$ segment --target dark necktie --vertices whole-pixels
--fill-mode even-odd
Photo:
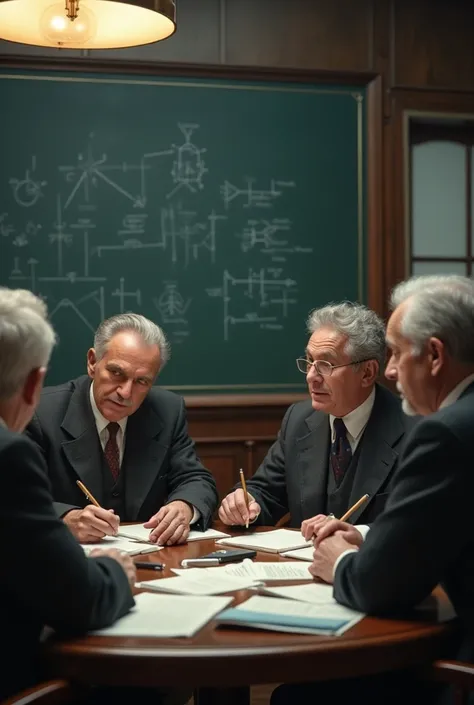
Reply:
[[[119,429],[119,424],[116,422],[110,422],[107,427],[109,437],[104,449],[105,458],[115,482],[117,481],[120,471],[120,455],[117,440],[117,433]]]
[[[334,418],[334,432],[335,436],[334,441],[331,446],[331,463],[337,487],[341,483],[352,459],[352,452],[350,444],[347,438],[347,432],[346,427],[342,418]]]

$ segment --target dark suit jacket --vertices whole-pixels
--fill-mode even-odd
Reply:
[[[455,403],[419,421],[407,438],[394,480],[394,485],[384,513],[374,523],[360,551],[343,557],[336,571],[334,593],[337,601],[371,614],[395,613],[415,606],[427,596],[438,583],[442,583],[466,629],[468,650],[462,655],[465,660],[474,661],[474,536],[472,518],[472,503],[474,495],[474,384],[472,384]]]
[[[109,558],[88,559],[64,523],[58,519],[53,508],[51,493],[43,459],[35,446],[25,436],[13,433],[0,426],[0,538],[2,569],[0,573],[0,621],[4,646],[0,671],[0,701],[24,688],[29,687],[41,678],[38,660],[40,632],[45,624],[63,633],[78,633],[107,626],[126,613],[135,604],[125,574],[117,562]]]
[[[127,419],[125,449],[121,470],[126,476],[125,513],[121,521],[145,522],[165,504],[174,500],[183,500],[196,507],[201,512],[201,519],[196,528],[207,529],[218,501],[215,482],[210,472],[203,467],[195,453],[194,444],[188,434],[183,398],[165,390],[153,387],[137,411]],[[74,508],[87,506],[88,501],[76,485],[76,480],[80,479],[100,504],[106,504],[102,495],[101,468],[103,454],[89,397],[91,381],[86,375],[60,386],[44,389],[35,415],[27,430],[27,434],[41,449],[45,458],[59,517]]]
[[[291,516],[291,526],[299,527],[304,519],[326,512],[327,498],[327,476],[330,446],[330,428],[328,414],[313,410],[309,400],[292,405],[284,417],[277,440],[254,475],[247,483],[248,490],[255,498],[262,510],[256,523],[269,525],[274,524],[289,510]],[[369,501],[350,518],[351,523],[369,523],[382,511],[389,492],[401,442],[405,433],[415,422],[402,412],[400,400],[384,387],[377,385],[373,409],[364,432],[357,470],[352,488],[349,505],[354,504],[365,492],[370,495]]]

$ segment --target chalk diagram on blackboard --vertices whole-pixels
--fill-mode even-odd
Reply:
[[[84,148],[66,163],[55,166],[57,178],[47,181],[41,177],[41,154],[39,146],[21,177],[10,177],[9,186],[16,210],[0,208],[0,237],[13,246],[10,280],[48,298],[52,319],[61,311],[66,311],[90,331],[94,331],[101,319],[118,312],[153,309],[174,343],[184,341],[192,334],[193,306],[205,307],[221,323],[222,339],[229,342],[239,327],[255,326],[268,331],[281,331],[298,298],[298,283],[285,274],[285,268],[292,258],[311,254],[312,248],[295,244],[292,221],[280,214],[296,189],[295,181],[273,178],[265,183],[253,176],[243,176],[236,184],[228,179],[211,187],[207,149],[199,145],[200,124],[183,120],[174,126],[181,138],[130,159],[109,159],[94,131],[84,134]],[[144,250],[143,256],[172,268],[173,277],[158,277],[153,294],[127,282],[127,262],[133,252]],[[202,291],[189,291],[190,271],[204,264],[211,267],[209,279]],[[228,254],[235,247],[249,258],[243,272],[239,257],[235,267],[229,266]],[[48,220],[35,217],[35,206],[46,199],[51,204]],[[200,211],[199,194],[206,190],[206,204],[212,187],[214,200],[207,214]],[[119,262],[116,275],[111,276],[102,264],[112,257]],[[108,225],[111,203],[118,214],[123,209],[118,224]],[[251,266],[256,254],[265,256],[265,267]],[[102,233],[104,201],[107,205],[107,237]]]
[[[43,194],[43,189],[48,183],[42,180],[35,180],[33,177],[36,171],[36,156],[32,156],[31,161],[31,168],[25,170],[25,176],[20,179],[13,177],[9,180],[12,188],[15,201],[20,206],[28,208],[34,206]]]

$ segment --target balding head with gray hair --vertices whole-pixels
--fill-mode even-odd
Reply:
[[[346,354],[353,360],[364,360],[373,359],[378,362],[379,371],[383,369],[386,354],[385,335],[385,327],[383,322],[375,312],[358,303],[346,301],[339,303],[332,303],[312,311],[307,322],[308,333],[312,334],[322,328],[330,328],[347,338],[345,349]]]
[[[52,327],[47,320],[47,308],[42,300],[29,291],[20,289],[11,289],[0,287],[0,401],[7,401],[19,391],[32,371],[39,368],[47,367],[56,338]]]
[[[443,342],[446,349],[453,359],[463,364],[474,364],[474,283],[470,278],[457,275],[435,275],[413,277],[395,287],[391,297],[391,306],[393,310],[402,304],[406,303],[401,322],[401,334],[412,343],[415,354],[419,355],[430,338],[436,338]]]
[[[170,346],[162,329],[156,324],[150,320],[139,314],[131,313],[125,313],[116,315],[102,322],[99,326],[95,334],[94,341],[94,347],[97,359],[98,360],[102,359],[106,351],[108,343],[116,335],[123,332],[132,332],[139,336],[146,345],[151,347],[157,345],[160,355],[160,372],[170,357]]]

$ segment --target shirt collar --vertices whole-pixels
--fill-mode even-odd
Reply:
[[[91,382],[90,389],[90,401],[96,424],[99,437],[108,424],[110,423],[101,413],[98,408],[94,398],[93,389],[93,385]],[[125,417],[118,422],[123,435],[124,437],[125,433],[128,417]]]
[[[471,374],[462,380],[459,384],[455,386],[442,402],[438,408],[441,409],[449,406],[458,400],[461,395],[470,384],[474,382],[474,374]]]
[[[0,427],[2,427],[6,429],[8,429],[7,425],[3,419],[4,418],[0,417]]]
[[[354,440],[358,439],[365,427],[371,414],[375,399],[375,386],[368,397],[362,404],[342,418],[348,432]],[[334,416],[330,414],[331,437],[334,439]]]

